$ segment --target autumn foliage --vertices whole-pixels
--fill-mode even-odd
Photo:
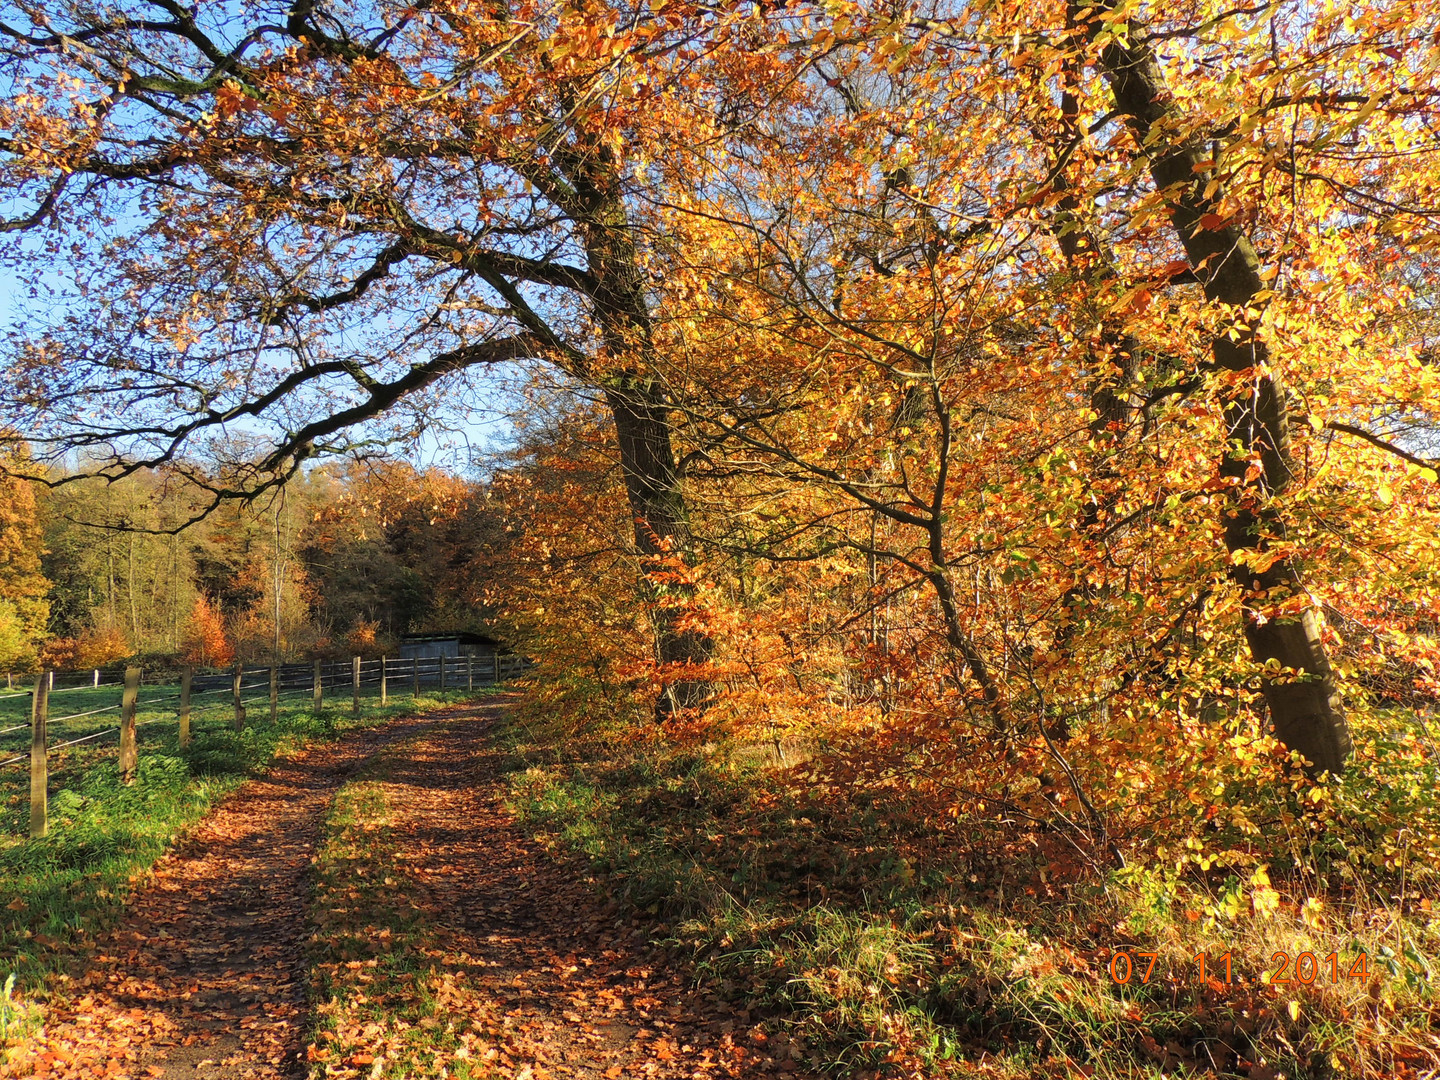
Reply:
[[[116,628],[86,631],[75,637],[55,637],[46,642],[39,656],[39,663],[46,668],[64,670],[105,667],[129,656],[132,649],[123,634]]]
[[[68,249],[10,248],[35,284],[74,269],[84,295],[12,342],[9,421],[50,464],[81,448],[98,474],[170,469],[222,503],[315,479],[317,454],[351,455],[348,492],[311,522],[311,597],[333,637],[462,613],[488,619],[538,662],[531,706],[581,731],[710,754],[763,747],[792,788],[841,805],[857,791],[957,846],[1042,853],[1049,882],[1091,880],[1140,864],[1230,890],[1207,918],[1278,909],[1279,896],[1393,896],[1433,886],[1440,845],[1431,726],[1440,675],[1440,391],[1435,290],[1440,152],[1434,132],[1440,45],[1431,4],[1063,4],[501,5],[456,0],[435,7],[381,2],[358,13],[298,4],[281,27],[249,8],[220,16],[224,34],[182,13],[162,22],[65,3],[9,33],[2,181],[23,211],[13,230],[64,229]],[[375,464],[374,450],[466,428],[505,366],[514,439],[481,484]],[[269,438],[202,469],[198,455],[236,414],[254,418]],[[214,626],[192,635],[205,655],[222,648]]]
[[[447,6],[443,17],[380,4],[379,29],[303,7],[281,28],[236,11],[225,25],[104,18],[77,4],[11,34],[4,182],[34,214],[14,220],[17,234],[125,205],[110,231],[73,227],[69,255],[89,297],[13,341],[14,424],[46,462],[82,446],[101,474],[147,464],[216,498],[267,493],[322,451],[356,458],[345,497],[316,514],[307,540],[315,580],[287,577],[278,539],[271,574],[233,573],[235,645],[261,649],[266,591],[307,595],[329,641],[367,625],[419,627],[420,597],[452,622],[481,603],[549,667],[550,693],[591,714],[662,720],[666,735],[826,743],[813,783],[900,785],[935,819],[1031,822],[1082,864],[1121,860],[1133,844],[1183,859],[1270,860],[1255,836],[1299,810],[1286,800],[1329,772],[1346,810],[1375,817],[1377,859],[1391,865],[1422,808],[1404,796],[1373,797],[1383,770],[1429,767],[1410,717],[1433,699],[1437,609],[1433,293],[1435,151],[1423,131],[1438,50],[1419,7],[1162,10],[1108,3],[998,5],[947,13],[866,5],[651,9]],[[373,465],[371,449],[458,425],[504,363],[526,388],[515,453],[485,489]],[[229,408],[269,426],[274,441],[229,448],[216,440]],[[65,51],[74,39],[134,75],[115,86]],[[140,394],[123,360],[139,339],[156,342]],[[124,423],[151,439],[101,451],[103,425]],[[271,358],[258,383],[236,366],[252,350]],[[386,575],[385,604],[350,581]],[[55,272],[40,254],[15,249],[31,273]],[[78,107],[75,85],[107,107]]]
[[[28,469],[28,455],[20,451],[9,460],[8,465],[22,475],[5,477],[0,483],[0,666],[7,668],[33,666],[44,637],[49,610],[47,595],[49,584],[42,572],[41,528],[33,486],[23,475]],[[0,468],[8,463],[0,459]]]
[[[216,667],[230,663],[234,656],[234,649],[227,638],[224,625],[210,600],[203,594],[197,594],[186,630],[181,657],[186,664]]]

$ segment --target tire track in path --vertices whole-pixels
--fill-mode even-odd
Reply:
[[[394,820],[398,863],[418,886],[428,918],[445,944],[447,970],[454,974],[454,990],[444,993],[450,1019],[476,1032],[471,1074],[525,1080],[559,1077],[671,1080],[799,1074],[795,1050],[783,1035],[770,1037],[747,1017],[673,970],[662,953],[645,949],[645,934],[616,919],[615,908],[533,842],[505,807],[501,755],[491,747],[485,726],[448,726],[430,731],[395,753],[384,769],[387,803],[404,811]]]

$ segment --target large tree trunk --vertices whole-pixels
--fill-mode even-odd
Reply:
[[[1297,567],[1289,560],[1264,554],[1272,541],[1283,536],[1283,526],[1268,502],[1292,483],[1289,423],[1283,383],[1270,366],[1267,347],[1254,323],[1237,316],[1237,322],[1213,339],[1212,351],[1220,370],[1247,374],[1245,391],[1226,400],[1227,445],[1219,470],[1233,482],[1233,495],[1224,513],[1224,539],[1235,561],[1231,576],[1244,591],[1244,633],[1255,660],[1276,662],[1301,674],[1297,680],[1264,679],[1263,688],[1278,739],[1310,761],[1313,771],[1340,772],[1352,748],[1342,702],[1312,608],[1305,601]],[[1208,150],[1195,134],[1186,135],[1155,57],[1146,45],[1125,46],[1114,38],[1100,50],[1100,64],[1119,111],[1126,117],[1159,191],[1166,193],[1172,224],[1209,299],[1245,310],[1264,289],[1258,255],[1244,230],[1218,213],[1226,189],[1218,183],[1206,199],[1205,188],[1216,178]],[[1088,21],[1092,35],[1101,28],[1098,8]],[[1251,462],[1259,459],[1259,476],[1250,475]]]
[[[680,710],[703,708],[712,694],[708,681],[685,675],[683,667],[706,664],[713,653],[713,640],[704,633],[682,626],[685,610],[694,594],[691,587],[675,582],[671,560],[691,556],[691,534],[672,444],[671,412],[663,388],[656,379],[650,316],[630,227],[622,203],[593,189],[587,194],[595,209],[589,219],[585,240],[588,262],[598,284],[593,299],[609,357],[630,357],[639,362],[616,373],[602,373],[600,381],[615,424],[621,466],[634,525],[634,536],[654,606],[658,662],[668,669],[666,687],[656,702],[655,719],[662,721]]]
[[[673,453],[668,408],[652,387],[639,377],[625,376],[606,389],[606,399],[614,419],[628,500],[633,514],[636,544],[642,555],[642,564],[654,602],[658,659],[663,666],[705,664],[711,656],[713,641],[705,634],[678,626],[692,589],[668,581],[667,558],[686,556],[691,538]],[[703,707],[710,695],[710,684],[700,679],[683,677],[670,682],[656,703],[656,718],[663,720],[678,710]]]
[[[1081,137],[1077,96],[1068,87],[1075,76],[1069,63],[1060,71],[1066,87],[1061,96],[1061,121],[1052,168],[1051,188],[1060,196],[1050,227],[1072,273],[1094,288],[1115,280],[1118,275],[1110,254],[1093,225],[1094,206],[1085,207],[1066,177],[1071,148]],[[1133,335],[1124,332],[1114,314],[1100,314],[1100,332],[1090,357],[1090,404],[1094,417],[1087,427],[1095,447],[1114,452],[1123,443],[1125,426],[1130,417],[1129,392],[1139,373],[1140,347]],[[1081,607],[1093,592],[1083,575],[1062,594],[1058,607],[1069,616],[1056,627],[1054,640],[1057,651],[1068,656],[1078,627]],[[1077,526],[1082,537],[1094,536],[1115,499],[1090,493]],[[1067,718],[1042,718],[1048,738],[1058,742],[1068,741],[1071,733]],[[1102,465],[1090,475],[1096,480],[1114,476],[1115,467],[1102,459]]]

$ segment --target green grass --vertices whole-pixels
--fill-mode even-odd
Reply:
[[[417,700],[393,693],[384,709],[373,694],[362,698],[362,715],[352,718],[349,695],[329,694],[321,717],[313,716],[308,694],[281,698],[277,721],[271,723],[265,698],[249,702],[246,729],[234,732],[229,697],[219,694],[197,699],[192,724],[193,741],[187,749],[179,747],[174,687],[145,687],[140,699],[167,699],[138,711],[139,776],[131,786],[120,783],[113,736],[57,751],[50,760],[50,835],[29,840],[29,769],[0,769],[0,985],[13,974],[17,991],[30,998],[43,996],[49,978],[122,909],[126,896],[173,840],[234,788],[277,758],[313,741],[331,739],[353,729],[469,697],[465,692],[427,693]],[[52,697],[52,716],[99,707],[118,698],[118,688],[103,687]],[[114,713],[51,727],[51,744],[114,726]],[[16,1024],[21,1008],[8,997],[0,1002],[0,1033]],[[3,743],[4,756],[10,756],[11,743]]]
[[[1003,850],[962,826],[914,819],[903,800],[865,794],[829,801],[787,781],[757,754],[624,747],[622,740],[561,738],[515,721],[502,733],[512,753],[511,806],[544,842],[580,860],[601,889],[652,920],[655,934],[733,997],[772,1013],[813,1049],[811,1064],[840,1075],[869,1075],[902,1066],[936,1075],[1141,1077],[1217,1068],[1224,1075],[1306,1078],[1393,1076],[1401,1065],[1432,1067],[1440,1058],[1440,1003],[1426,971],[1440,951],[1440,921],[1334,900],[1314,909],[1253,910],[1258,884],[1225,877],[1182,876],[1161,866],[1047,882],[1045,861],[1020,841]],[[1232,952],[1236,971],[1257,978],[1276,951],[1369,956],[1373,979],[1298,987],[1205,987],[1192,957]],[[1108,975],[1109,959],[1120,948],[1158,953],[1157,974],[1148,985],[1117,986]]]
[[[398,862],[392,820],[394,808],[385,786],[394,747],[367,766],[364,776],[341,787],[332,803],[315,863],[315,889],[308,911],[315,928],[307,947],[314,1016],[308,1058],[311,1078],[320,1080],[338,1068],[359,1069],[362,1075],[400,1079],[446,1075],[460,1080],[489,1071],[469,1056],[476,1039],[471,1025],[452,1008],[456,997],[455,966],[446,963],[445,945],[422,910],[414,885]]]

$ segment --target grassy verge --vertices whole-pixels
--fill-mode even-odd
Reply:
[[[385,787],[387,753],[367,770],[367,776],[343,786],[333,802],[317,857],[310,919],[316,928],[307,947],[316,1020],[307,1057],[312,1080],[340,1075],[399,1078],[448,1076],[461,1080],[483,1073],[484,1065],[469,1058],[475,1037],[463,1020],[458,1028],[447,1003],[458,991],[433,927],[424,919],[413,883],[396,861],[392,799]]]
[[[48,978],[120,911],[129,892],[174,839],[242,781],[305,744],[468,696],[460,692],[395,699],[382,709],[376,699],[362,700],[362,715],[353,718],[348,703],[329,706],[316,718],[305,698],[282,701],[277,720],[271,724],[266,705],[251,705],[247,728],[236,734],[223,713],[197,715],[192,745],[180,748],[173,712],[140,712],[138,778],[132,786],[120,784],[112,738],[103,746],[83,744],[59,752],[51,761],[50,836],[39,840],[28,839],[28,774],[22,769],[0,770],[0,985],[11,985],[28,998],[43,996]],[[0,1043],[24,1012],[10,995],[0,998]],[[113,718],[100,717],[98,727],[113,726]],[[140,696],[160,696],[159,687]]]
[[[1181,876],[1158,867],[1054,881],[1042,859],[1018,846],[1000,851],[953,829],[909,818],[902,799],[884,803],[862,795],[829,802],[750,756],[618,747],[614,740],[583,743],[512,725],[512,806],[551,846],[579,857],[607,892],[665,925],[658,933],[736,997],[769,1008],[814,1050],[812,1065],[843,1075],[886,1074],[1133,1077],[1206,1072],[1260,1079],[1418,1076],[1440,1063],[1440,1029],[1429,969],[1440,942],[1440,926],[1427,916],[1348,903],[1339,897],[1294,904],[1262,876]],[[1110,964],[1122,950],[1149,973],[1118,985]],[[1295,981],[1293,964],[1305,952],[1319,964],[1307,986]],[[1279,968],[1276,952],[1290,957],[1284,985],[1261,978]],[[1223,981],[1226,953],[1236,982]],[[1208,956],[1205,980],[1194,958]]]

